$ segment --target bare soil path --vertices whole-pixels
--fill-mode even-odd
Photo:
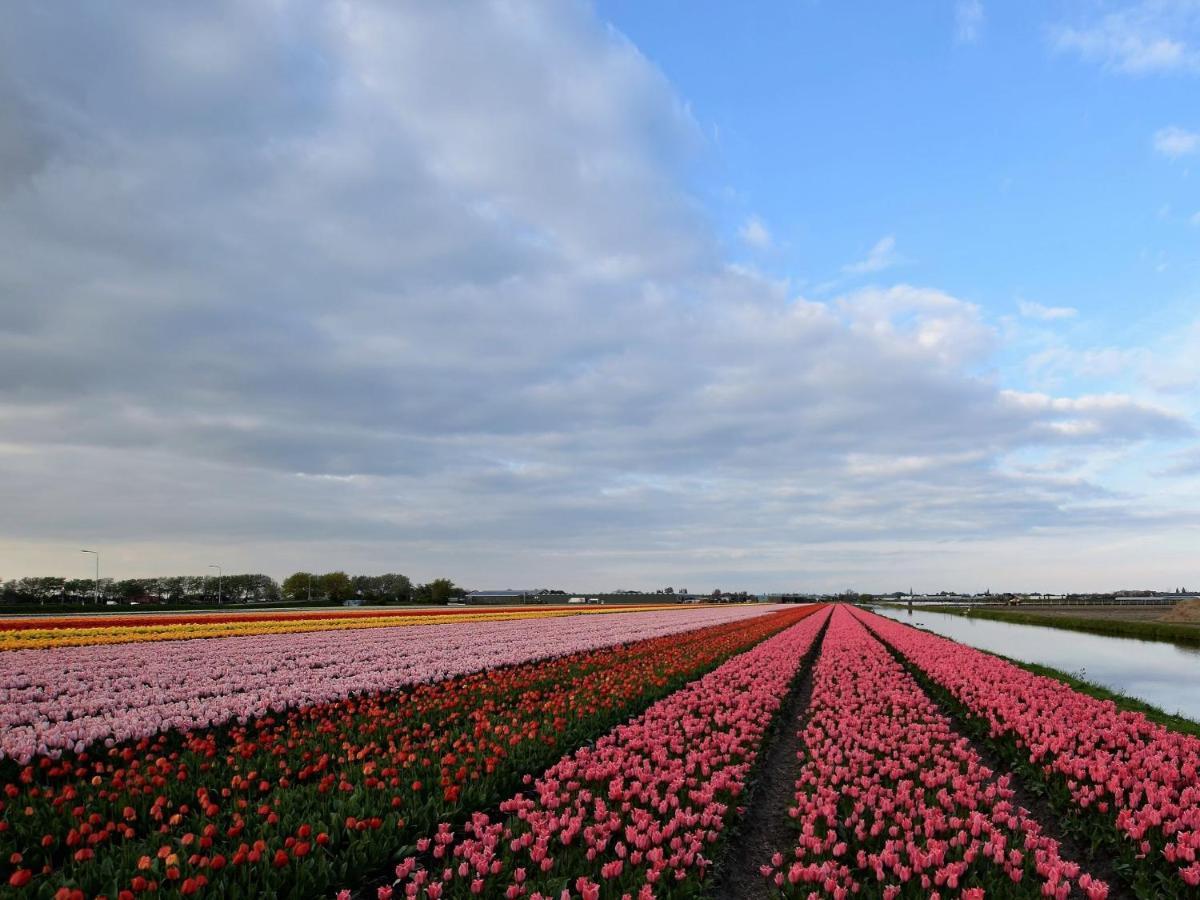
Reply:
[[[828,626],[828,621],[815,640],[801,667],[799,675],[783,705],[778,709],[776,731],[756,766],[756,779],[746,796],[746,811],[739,824],[736,834],[729,834],[715,880],[707,893],[716,900],[753,900],[769,897],[768,886],[759,869],[777,851],[786,851],[793,841],[793,828],[787,810],[794,805],[795,783],[799,770],[798,755],[803,746],[800,735],[805,725],[813,688],[812,672]]]

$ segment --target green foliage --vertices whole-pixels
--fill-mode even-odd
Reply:
[[[359,602],[368,605],[390,605],[411,603],[442,604],[464,597],[467,592],[444,577],[416,587],[408,577],[399,573],[351,576],[342,570],[320,574],[301,571],[290,575],[280,584],[266,574],[225,574],[221,579],[221,597],[224,604],[266,603],[319,604],[323,605]],[[186,575],[100,581],[100,601],[103,606],[109,601],[122,605],[173,607],[217,604],[217,575]],[[0,585],[0,603],[9,610],[77,607],[84,610],[95,607],[95,580],[89,578],[29,577],[11,580]]]
[[[466,591],[455,585],[450,579],[440,578],[419,586],[415,589],[414,598],[420,603],[438,605],[443,605],[453,600],[460,599],[466,595]]]
[[[310,584],[314,577],[310,572],[296,572],[284,579],[281,586],[282,599],[293,602],[302,602],[310,599]],[[311,599],[316,600],[320,598],[316,595],[316,585],[312,583],[312,594]]]
[[[412,602],[414,589],[411,580],[402,574],[392,573],[375,576],[354,576],[353,585],[356,595],[367,605],[398,604]]]
[[[112,601],[118,604],[159,605],[208,603],[215,604],[217,596],[217,578],[204,575],[188,575],[115,580],[102,577],[99,586],[101,604]],[[96,581],[91,578],[66,579],[51,577],[16,579],[5,583],[0,594],[0,602],[9,607],[94,606]],[[226,574],[221,581],[223,600],[228,603],[275,602],[280,599],[280,588],[272,578],[264,574]]]
[[[322,596],[329,601],[337,603],[345,603],[355,598],[355,592],[352,580],[345,572],[337,571],[324,574],[314,580],[314,594],[319,589]]]

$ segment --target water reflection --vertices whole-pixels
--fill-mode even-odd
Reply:
[[[926,609],[907,610],[876,608],[875,612],[906,623],[913,624],[969,645],[1026,662],[1042,664],[1075,674],[1172,712],[1200,721],[1200,650],[1166,643],[1097,635],[1030,625],[1009,623],[945,614]]]

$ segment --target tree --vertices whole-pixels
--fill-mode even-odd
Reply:
[[[125,579],[114,583],[115,599],[121,603],[127,604],[144,601],[150,592],[148,588],[154,589],[153,579]]]
[[[417,588],[415,593],[417,601],[437,605],[443,605],[454,599],[458,599],[466,595],[466,591],[454,584],[450,579],[436,579]]]
[[[281,588],[283,599],[294,602],[308,601],[310,580],[312,581],[313,595],[313,601],[323,599],[313,576],[307,572],[296,572],[286,578],[283,582]]]
[[[95,582],[91,579],[69,579],[64,583],[62,598],[65,603],[81,603],[91,600]]]
[[[320,582],[322,595],[329,601],[343,604],[355,598],[355,589],[351,579],[343,570],[324,574],[313,580],[316,588],[316,582]]]
[[[376,576],[354,576],[353,581],[354,591],[361,598],[363,603],[368,605],[406,603],[411,601],[413,596],[413,584],[406,576],[395,572]]]
[[[7,603],[35,603],[44,604],[48,602],[55,602],[61,599],[65,582],[63,578],[49,577],[27,577],[7,582],[4,587],[4,598]]]

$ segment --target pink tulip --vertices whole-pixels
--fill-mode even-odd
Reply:
[[[540,777],[523,779],[527,790],[499,804],[504,821],[494,822],[480,813],[469,818],[461,840],[445,841],[450,826],[442,825],[433,840],[460,864],[446,881],[447,897],[474,894],[511,896],[512,887],[531,889],[534,898],[567,877],[580,897],[610,896],[653,897],[655,889],[702,881],[712,865],[703,850],[718,839],[735,807],[729,800],[741,793],[771,720],[804,657],[829,614],[821,613],[792,626],[651,706],[642,715],[560,760]],[[405,860],[407,877],[398,883],[407,888],[422,872],[416,859]],[[463,865],[476,858],[486,862],[463,876]]]
[[[782,861],[787,854],[775,853],[765,875],[785,896],[807,897],[815,888],[821,895],[839,897],[879,889],[885,897],[896,897],[915,881],[928,896],[940,896],[942,887],[955,891],[969,872],[996,885],[1022,879],[1028,866],[1054,897],[1079,868],[1060,859],[1058,847],[1023,810],[1014,806],[1007,778],[994,776],[892,655],[843,607],[834,612],[813,673],[813,696],[803,731],[793,819],[801,824],[784,884]],[[1018,841],[1035,852],[1040,863],[1032,865],[1015,850],[1005,856],[1005,845]],[[1088,886],[1105,896],[1108,887],[1089,877]],[[854,834],[854,844],[838,838]]]
[[[1187,865],[1200,841],[1200,739],[1155,725],[1139,713],[1119,711],[1112,702],[1089,697],[1054,679],[1038,676],[994,656],[876,615],[856,613],[918,668],[988,726],[993,737],[1018,741],[1033,765],[1061,781],[1078,807],[1112,815],[1113,825],[1128,838],[1135,858],[1159,857],[1175,865],[1180,878],[1192,887]]]

